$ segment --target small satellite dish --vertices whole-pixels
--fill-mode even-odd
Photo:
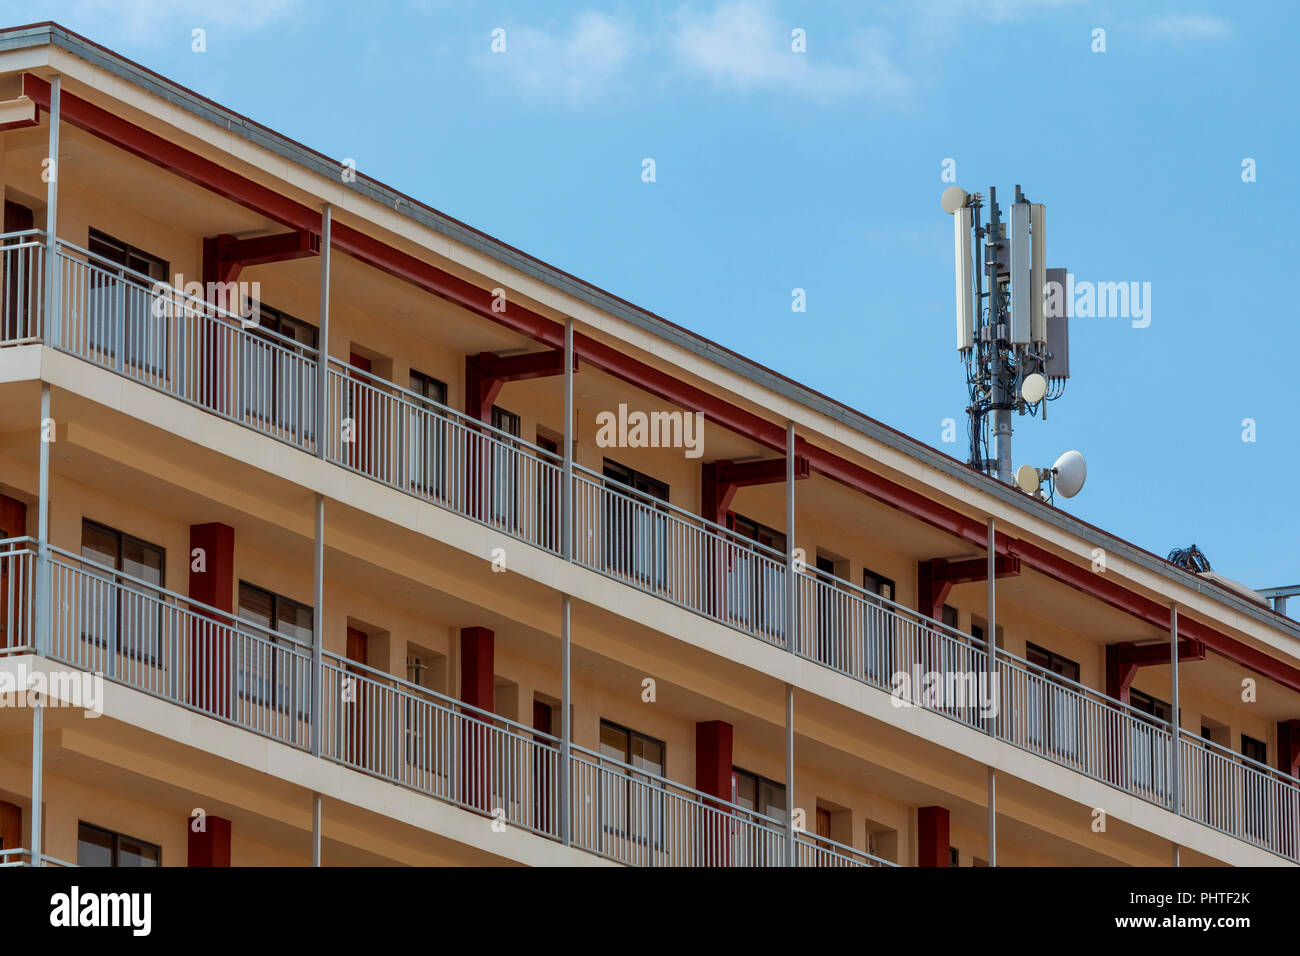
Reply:
[[[1085,458],[1076,450],[1069,450],[1060,456],[1053,466],[1052,470],[1055,477],[1055,488],[1063,497],[1070,498],[1075,496],[1084,486],[1087,472]]]
[[[967,204],[968,194],[958,186],[954,185],[945,189],[941,197],[942,210],[951,215]]]
[[[1038,493],[1041,484],[1037,469],[1030,465],[1022,465],[1016,472],[1015,479],[1019,488],[1027,494],[1034,495]]]
[[[1047,388],[1047,382],[1044,376],[1038,373],[1032,373],[1024,378],[1021,387],[1021,393],[1024,400],[1030,404],[1036,404],[1044,398]]]

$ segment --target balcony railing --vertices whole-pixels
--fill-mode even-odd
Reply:
[[[574,465],[573,561],[585,567],[891,693],[898,674],[919,675],[909,701],[1163,807],[1172,808],[1170,729],[1127,705],[999,650],[996,679],[989,679],[986,649],[966,635],[814,568],[795,572],[794,632],[787,635],[787,557],[727,529]],[[44,341],[71,354],[309,452],[315,450],[317,352],[145,277],[60,241],[56,289],[59,320]],[[356,368],[330,359],[325,397],[325,457],[336,464],[555,554],[560,552],[563,469],[556,455]],[[303,648],[208,609],[155,596],[128,599],[127,613],[158,609],[162,655],[174,652],[168,698],[222,718],[243,709],[261,732],[295,743],[306,738],[301,715],[293,716],[306,684]],[[1297,858],[1295,826],[1288,818],[1300,781],[1193,738],[1182,741],[1182,813],[1290,858]],[[0,344],[19,344],[40,338],[43,234],[27,232],[0,237],[3,301]],[[193,672],[190,649],[231,646],[252,694],[203,687],[210,674]],[[31,584],[30,559],[1,557],[14,567],[13,577],[0,582],[0,602]],[[66,653],[92,664],[104,649],[79,632],[61,635]],[[155,657],[112,662],[140,681],[162,681]],[[929,673],[954,692],[933,697],[922,692]],[[61,585],[95,589],[69,565]],[[981,679],[987,696],[996,691],[996,713],[979,706]],[[1264,792],[1263,804],[1228,795]],[[9,623],[17,641],[26,622]],[[1260,804],[1270,819],[1249,817]],[[1210,774],[1209,787],[1195,773]]]
[[[25,848],[13,848],[9,849],[0,849],[0,868],[28,867],[37,865],[48,867],[74,868],[78,865],[70,863],[46,854],[40,854],[39,863],[33,862],[33,856],[30,850]]]

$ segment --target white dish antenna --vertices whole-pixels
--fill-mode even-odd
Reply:
[[[1048,382],[1042,374],[1034,372],[1026,376],[1021,385],[1021,395],[1028,404],[1035,404],[1042,400],[1046,394]]]
[[[1037,469],[1030,465],[1023,465],[1016,471],[1015,479],[1018,486],[1025,494],[1036,495],[1040,489],[1041,483]]]
[[[955,214],[957,210],[967,205],[968,194],[958,186],[954,185],[945,189],[941,196],[941,204],[943,211],[949,214]]]
[[[1069,450],[1060,456],[1052,467],[1055,488],[1063,497],[1072,498],[1083,488],[1087,473],[1086,462],[1083,455],[1076,450]]]

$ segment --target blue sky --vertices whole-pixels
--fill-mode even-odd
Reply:
[[[142,0],[129,4],[81,1],[6,5],[8,25],[52,18],[175,80],[502,239],[963,459],[966,393],[953,335],[952,220],[938,208],[944,159],[954,159],[960,186],[1009,197],[1015,183],[1047,208],[1049,259],[1084,280],[1151,283],[1150,326],[1119,318],[1075,319],[1071,329],[1072,384],[1045,421],[1016,418],[1015,464],[1049,465],[1067,447],[1088,456],[1089,485],[1066,509],[1156,553],[1197,542],[1218,571],[1257,587],[1300,582],[1295,476],[1300,470],[1300,330],[1285,301],[1295,277],[1295,214],[1283,205],[1297,151],[1297,7],[1291,3],[1108,3],[1062,0],[917,0],[889,3],[678,0],[662,3],[312,2],[304,0]],[[958,419],[958,444],[942,444],[943,419]],[[792,289],[806,289],[807,313],[791,312]],[[806,53],[791,51],[792,30],[805,31]],[[193,29],[206,30],[206,52],[192,51]],[[505,30],[505,53],[490,51],[495,29]],[[642,182],[643,159],[655,160],[655,182]],[[1255,160],[1256,182],[1242,182],[1244,159]],[[1255,442],[1242,441],[1244,418],[1255,421]],[[1105,52],[1095,52],[1095,29],[1105,30]]]

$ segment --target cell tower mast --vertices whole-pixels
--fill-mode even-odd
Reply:
[[[1008,219],[1004,222],[994,186],[988,190],[988,223],[983,224],[984,197],[953,186],[943,192],[942,207],[954,217],[956,270],[957,346],[967,372],[970,466],[1009,484],[1014,482],[1011,448],[1013,414],[1046,416],[1046,403],[1062,396],[1068,376],[1068,318],[1064,303],[1065,270],[1045,268],[1045,206],[1029,202],[1017,184]]]

